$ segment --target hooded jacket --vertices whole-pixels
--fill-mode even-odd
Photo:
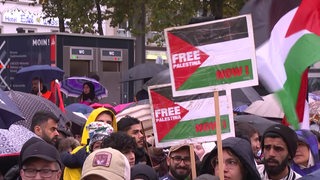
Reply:
[[[245,169],[246,169],[247,173],[246,177],[243,178],[246,180],[261,180],[260,175],[256,167],[253,154],[250,143],[247,140],[235,137],[231,137],[224,139],[222,142],[222,147],[223,149],[228,148],[232,151],[233,154],[237,156]],[[213,158],[217,156],[217,147],[216,147],[206,156],[204,157],[202,165],[200,170],[200,174],[214,174],[214,169],[211,164],[210,162]]]
[[[317,170],[320,169],[319,153],[318,148],[318,142],[316,136],[311,132],[312,131],[300,129],[302,130],[297,130],[296,132],[298,136],[299,141],[305,142],[304,143],[308,146],[311,153],[312,157],[309,157],[309,161],[310,163],[310,158],[313,158],[313,162],[315,162],[310,166],[309,162],[308,164],[309,167],[303,168],[301,167],[293,161],[291,167],[293,170],[302,176],[304,176]]]
[[[105,111],[111,112],[113,114],[112,121],[113,132],[117,132],[117,125],[116,118],[113,112],[110,110],[106,108],[100,107],[102,108],[98,108],[92,111],[89,116],[84,127],[85,127],[87,127],[90,123],[95,121],[99,114]],[[85,128],[83,130],[81,141],[82,146],[83,145],[86,145],[88,143],[89,133],[87,129]]]

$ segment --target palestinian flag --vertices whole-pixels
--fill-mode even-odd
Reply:
[[[149,89],[150,97],[152,103],[153,125],[157,144],[159,143],[163,143],[167,146],[172,145],[171,142],[177,143],[177,141],[190,140],[192,139],[197,142],[215,141],[216,130],[215,113],[213,93],[208,93],[188,96],[172,97],[172,90],[170,85],[165,86],[157,87],[152,87]],[[228,104],[231,100],[231,95],[227,95],[226,91],[220,91],[219,95],[220,113],[221,125],[222,133],[225,133],[223,137],[233,136],[232,108]]]
[[[230,89],[232,86],[238,88],[258,84],[255,57],[255,50],[253,40],[253,34],[250,14],[221,20],[202,23],[166,29],[165,31],[168,54],[170,54],[169,59],[170,71],[173,88],[173,92],[174,96],[195,94],[201,92],[212,92],[215,90]]]
[[[305,109],[307,108],[306,102],[307,88],[307,78],[308,67],[312,65],[320,60],[320,0],[303,0],[298,8],[296,8],[290,11],[281,18],[274,27],[271,33],[270,39],[264,44],[257,49],[257,61],[260,80],[261,79],[265,81],[271,91],[275,91],[283,107],[287,120],[294,128],[298,129],[298,122],[303,122]]]

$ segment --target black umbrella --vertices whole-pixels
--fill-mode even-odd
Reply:
[[[158,73],[166,69],[168,69],[168,67],[164,65],[153,63],[155,62],[145,62],[147,63],[140,64],[133,67],[123,74],[122,80],[123,82],[128,81],[141,80],[146,78],[150,78],[157,74]]]
[[[234,108],[243,105],[248,105],[255,101],[259,100],[263,100],[259,94],[258,94],[254,88],[250,87],[244,87],[246,88],[233,89],[231,90],[232,96],[232,100]],[[148,86],[164,84],[172,83],[171,82],[169,69],[167,69],[160,72],[154,76],[144,84],[143,88],[147,90],[148,88]]]
[[[8,96],[4,91],[0,89],[0,128],[3,129],[7,129],[11,126],[10,125],[18,121],[23,120],[24,120],[24,117],[22,113],[17,106]]]
[[[41,110],[47,111],[51,111],[54,114],[60,119],[59,124],[58,124],[60,129],[64,129],[65,128],[65,124],[69,121],[67,117],[55,104],[48,100],[42,97],[31,94],[18,91],[14,91],[10,90],[12,91],[7,91],[9,97],[18,107],[23,114],[26,120],[27,121],[19,121],[14,124],[20,124],[24,126],[29,129],[31,125],[32,119],[35,113]]]
[[[257,129],[260,135],[262,135],[266,129],[272,125],[277,124],[279,123],[256,115],[237,115],[234,117],[234,121],[239,122],[246,122],[250,124]]]

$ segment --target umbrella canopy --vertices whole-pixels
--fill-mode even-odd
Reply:
[[[35,113],[41,110],[46,111],[50,111],[54,114],[60,119],[59,124],[58,123],[59,128],[63,129],[65,128],[65,124],[68,122],[68,118],[66,116],[55,104],[48,100],[42,97],[27,93],[16,91],[7,91],[9,98],[18,106],[20,110],[23,114],[26,120],[24,121],[19,121],[14,124],[18,124],[22,125],[28,129],[29,129],[31,125],[32,119]]]
[[[16,74],[15,79],[15,81],[20,82],[31,82],[32,79],[36,77],[38,77],[42,79],[44,83],[48,83],[56,79],[61,80],[63,79],[64,71],[57,67],[52,66],[48,65],[31,65],[33,66],[29,66],[21,68]]]
[[[9,129],[0,129],[0,153],[1,155],[6,154],[10,154],[20,152],[21,149],[24,143],[32,137],[36,137],[37,136],[28,129],[21,125],[18,125],[12,124]]]
[[[3,129],[7,129],[11,126],[10,125],[18,121],[23,120],[24,120],[24,117],[22,113],[17,106],[8,96],[4,91],[0,89],[0,128]]]
[[[246,87],[244,88],[232,89],[231,91],[233,106],[235,108],[244,105],[248,105],[255,101],[259,100],[263,100],[256,90],[254,88],[250,87]],[[148,86],[164,84],[171,83],[169,68],[160,72],[154,76],[144,84],[143,89],[147,90],[148,88]]]
[[[129,71],[123,74],[122,80],[123,82],[127,81],[142,80],[140,79],[150,78],[157,74],[158,73],[166,69],[168,69],[168,67],[160,64],[158,64],[151,62],[145,62],[147,63],[140,64],[133,67],[128,70]]]
[[[251,114],[254,114],[262,117],[273,118],[281,118],[281,120],[284,116],[284,114],[281,106],[277,99],[275,94],[270,94],[268,95],[263,97],[263,100],[259,100],[252,103],[244,112]]]
[[[237,115],[234,117],[234,121],[239,122],[246,122],[250,124],[257,129],[260,135],[261,136],[262,136],[265,130],[272,125],[277,124],[277,122],[269,120],[270,119],[265,118],[255,115]]]
[[[61,90],[65,95],[72,97],[78,97],[82,94],[83,90],[83,84],[86,82],[92,82],[94,85],[96,98],[100,99],[108,96],[108,91],[104,86],[94,79],[86,77],[81,77],[73,76],[75,77],[70,77],[60,82]]]
[[[85,104],[77,103],[73,103],[65,107],[65,109],[71,112],[80,112],[84,114],[86,114],[91,113],[91,112],[94,108],[91,107]]]

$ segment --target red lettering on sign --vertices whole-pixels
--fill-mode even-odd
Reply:
[[[195,127],[196,132],[204,132],[212,130],[212,131],[216,130],[216,122],[204,122],[206,123],[196,124]],[[228,128],[227,127],[227,125],[226,120],[221,120],[221,125],[222,129]]]
[[[229,68],[222,70],[217,70],[216,73],[216,79],[222,79],[234,77],[241,76],[242,74],[242,67],[235,67],[233,68]]]

